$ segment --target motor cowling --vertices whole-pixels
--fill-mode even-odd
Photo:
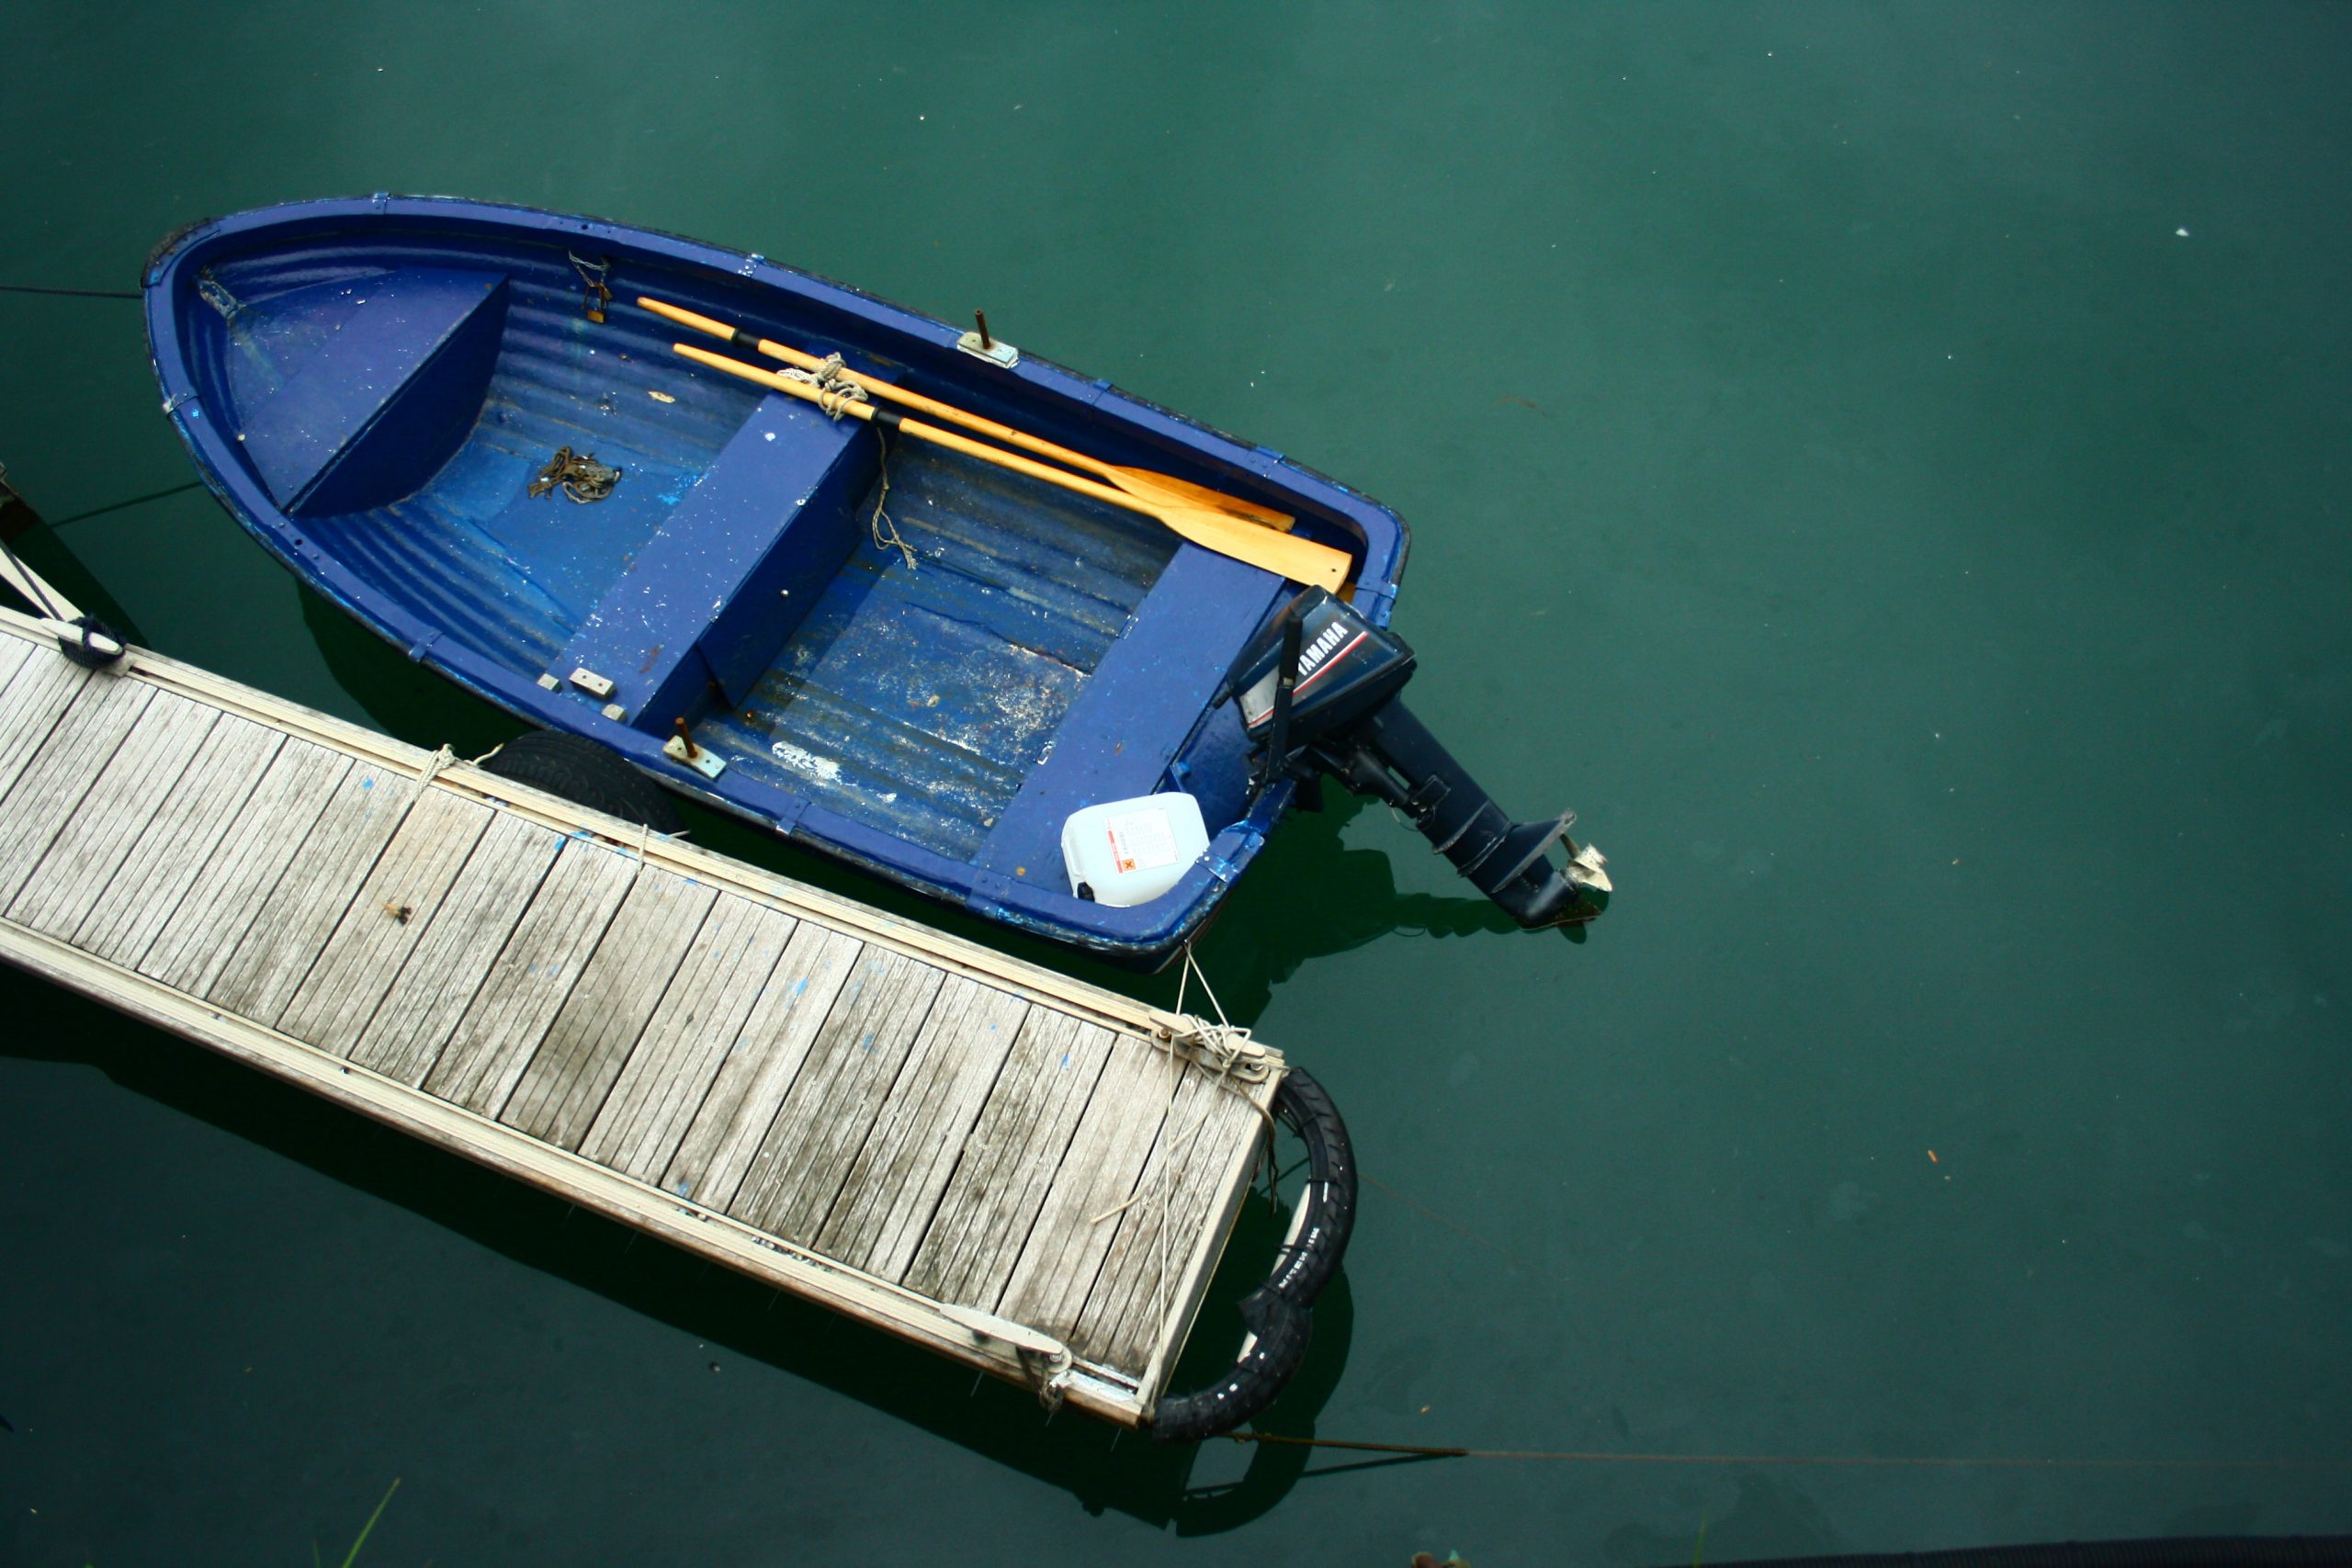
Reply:
[[[1524,823],[1509,818],[1399,699],[1417,665],[1410,647],[1321,588],[1309,588],[1292,602],[1238,660],[1231,680],[1245,732],[1261,749],[1261,782],[1328,772],[1354,792],[1381,799],[1401,811],[1471,884],[1530,930],[1580,921],[1598,912],[1583,891],[1610,889],[1601,857],[1589,846],[1579,849],[1568,835],[1575,813]],[[1565,847],[1566,864],[1555,866],[1549,852],[1555,842]]]

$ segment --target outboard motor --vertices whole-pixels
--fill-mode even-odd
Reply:
[[[1313,768],[1329,773],[1357,793],[1374,796],[1403,811],[1459,872],[1528,930],[1583,921],[1598,912],[1582,892],[1611,890],[1601,855],[1568,838],[1573,811],[1545,821],[1518,822],[1508,818],[1398,699],[1417,663],[1411,648],[1319,587],[1302,592],[1243,655],[1231,673],[1245,732],[1263,748],[1261,784]],[[1548,853],[1555,841],[1566,847],[1566,864],[1555,867]]]

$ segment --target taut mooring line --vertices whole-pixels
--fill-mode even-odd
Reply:
[[[1881,1468],[1995,1468],[2185,1471],[2352,1471],[2352,1460],[2217,1460],[1831,1455],[1769,1454],[1688,1454],[1579,1450],[1510,1450],[1384,1443],[1307,1438],[1264,1432],[1234,1432],[1227,1435],[1238,1442],[1398,1454],[1424,1458],[1469,1458],[1555,1462]]]
[[[139,299],[143,296],[137,290],[96,290],[5,284],[0,284],[0,292],[76,298]]]

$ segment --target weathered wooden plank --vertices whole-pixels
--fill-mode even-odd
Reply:
[[[55,936],[68,934],[107,893],[134,842],[163,803],[175,789],[191,759],[220,716],[217,710],[169,693],[159,693],[146,706],[103,771],[71,811],[48,850],[8,907],[8,919]]]
[[[722,1212],[732,1202],[812,1044],[865,946],[853,936],[804,920],[794,933],[660,1181],[666,1190]]]
[[[969,1138],[903,1282],[933,1299],[993,1310],[1023,1248],[1117,1038],[1110,1031],[1041,1007],[1031,1012]]]
[[[91,681],[103,678],[51,650],[32,648],[0,690],[0,796],[5,796],[43,746],[51,730]]]
[[[355,893],[345,890],[346,906],[312,965],[274,1023],[284,1032],[342,1055],[347,1053],[432,923],[435,916],[493,818],[491,809],[442,791],[427,790],[408,813]]]
[[[1140,1371],[1151,1359],[1193,1250],[1218,1201],[1236,1148],[1264,1126],[1259,1111],[1237,1086],[1194,1066],[1188,1071],[1136,1187],[1143,1196],[1119,1217],[1118,1229],[1069,1342],[1080,1356],[1125,1370]]]
[[[353,902],[359,886],[401,821],[416,782],[361,761],[340,782],[278,877],[206,996],[217,1005],[267,1024],[279,1016]]]
[[[11,633],[0,636],[0,708],[5,708],[6,689],[17,672],[35,650],[35,644],[19,636]]]
[[[1166,1054],[1125,1044],[1114,1053],[1080,1119],[1076,1132],[994,1311],[1001,1316],[1066,1338],[1074,1328],[1124,1213],[1111,1213],[1132,1198],[1178,1085],[1180,1063]]]
[[[941,987],[944,974],[933,965],[881,948],[868,947],[821,1029],[798,1076],[785,1099],[729,1212],[741,1220],[799,1244],[811,1241],[846,1179],[849,1164],[865,1140]]]
[[[658,1181],[731,1050],[764,1050],[770,1042],[744,1035],[744,1026],[799,922],[786,914],[734,895],[720,896],[702,926],[662,1006],[647,1028],[579,1149],[601,1164],[647,1181]]]
[[[650,866],[640,872],[574,989],[553,1022],[499,1115],[503,1122],[551,1144],[572,1149],[587,1131],[640,1035],[656,1012],[717,897],[715,887]]]
[[[906,1270],[954,1170],[956,1160],[1031,1009],[1024,1000],[962,976],[945,981],[881,1111],[818,1235],[816,1244],[825,1255],[894,1280]]]
[[[447,1044],[423,1081],[427,1091],[487,1115],[503,1104],[571,992],[638,873],[635,857],[582,835],[568,840]]]
[[[566,836],[525,819],[502,815],[491,823],[372,1018],[355,1036],[322,1038],[315,1043],[385,1075],[413,1085],[424,1077],[459,1021],[553,864]]]
[[[238,814],[240,803],[254,794],[286,740],[280,733],[234,715],[222,714],[175,787],[139,835],[102,897],[94,903],[71,938],[79,948],[114,963],[133,966],[177,907]]]
[[[11,902],[74,812],[94,786],[156,694],[153,688],[136,681],[107,679],[85,685],[0,802],[0,908]]]
[[[1196,1215],[1189,1231],[1171,1236],[1168,1254],[1177,1272],[1156,1318],[1139,1324],[1132,1354],[1145,1360],[1139,1386],[1147,1401],[1156,1400],[1163,1390],[1213,1281],[1241,1209],[1253,1197],[1253,1184],[1272,1123],[1272,1108],[1276,1084],[1261,1081],[1247,1087],[1228,1083],[1247,1095],[1251,1119],[1238,1122],[1219,1112],[1227,1137],[1214,1150],[1204,1142],[1195,1155],[1206,1184],[1204,1207]]]
[[[308,843],[323,811],[346,787],[356,790],[352,759],[321,746],[288,738],[181,897],[144,948],[124,951],[139,972],[193,995],[206,996],[216,984],[288,867]],[[377,789],[360,796],[370,801],[382,793]]]

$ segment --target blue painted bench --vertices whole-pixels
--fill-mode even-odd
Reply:
[[[837,574],[863,533],[856,504],[875,481],[879,450],[875,437],[857,421],[834,422],[804,401],[772,393],[764,398],[579,626],[550,674],[562,683],[579,668],[612,681],[614,692],[592,700],[619,704],[634,727],[653,733],[667,731],[676,717],[691,717],[713,684],[729,705],[741,705],[827,583]]]
[[[1286,593],[1287,585],[1272,574],[1187,544],[1170,559],[1119,639],[1113,643],[1063,716],[1050,757],[1030,772],[1018,794],[1000,815],[974,863],[978,874],[969,902],[987,903],[1020,883],[1067,891],[1059,846],[1062,824],[1084,806],[1154,794],[1227,674],[1233,657]]]
[[[427,481],[458,449],[479,416],[504,331],[507,294],[504,274],[469,269],[412,268],[299,288],[239,310],[241,354],[231,367],[243,419],[237,445],[282,511],[292,516],[326,516],[364,510],[406,496]]]

